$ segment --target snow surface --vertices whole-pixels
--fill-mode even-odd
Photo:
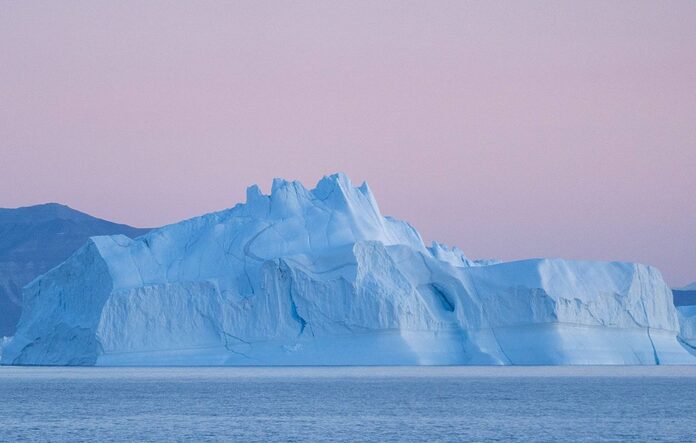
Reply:
[[[471,261],[458,249],[436,244],[427,249],[417,231],[405,222],[382,216],[367,183],[355,188],[344,174],[324,178],[310,191],[299,183],[276,179],[268,196],[256,186],[249,187],[245,204],[164,227],[133,240],[123,235],[94,237],[71,258],[25,287],[25,308],[15,338],[3,349],[3,364],[116,365],[272,365],[354,364],[375,365],[416,364],[667,364],[696,362],[677,338],[680,328],[671,292],[656,269],[638,264],[537,259],[503,263]]]

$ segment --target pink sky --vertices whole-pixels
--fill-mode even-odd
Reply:
[[[258,182],[267,192],[274,176],[300,180],[311,187],[322,175],[343,170],[356,182],[368,180],[385,213],[410,221],[424,236],[460,246],[472,257],[518,258],[543,256],[644,262],[659,266],[670,284],[679,285],[696,280],[696,4],[690,1],[564,2],[188,2],[21,2],[0,4],[0,207],[10,207],[57,201],[101,217],[138,226],[155,226],[230,206],[244,199],[245,186]]]

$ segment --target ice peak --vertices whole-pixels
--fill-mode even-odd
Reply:
[[[367,196],[367,195],[371,195],[371,190],[367,182],[368,181],[363,181],[363,182],[358,188],[360,191],[362,193]]]
[[[269,197],[275,201],[288,198],[288,196],[312,199],[325,200],[333,194],[339,195],[343,201],[348,201],[354,199],[360,194],[369,200],[374,202],[374,197],[368,183],[364,181],[359,187],[354,187],[349,177],[345,173],[339,172],[330,175],[326,175],[321,178],[313,189],[309,190],[298,180],[289,181],[283,178],[274,178],[272,182],[271,191],[269,195],[264,195],[259,186],[255,184],[248,187],[246,193],[247,203],[256,201],[263,197]]]
[[[406,222],[382,216],[367,182],[356,188],[345,174],[338,173],[322,177],[315,188],[309,190],[298,181],[291,181],[280,178],[274,178],[270,194],[264,194],[258,185],[249,186],[246,190],[246,202],[237,204],[233,208],[192,219],[184,223],[159,229],[175,232],[184,227],[204,231],[214,222],[216,235],[231,226],[241,236],[248,235],[248,239],[255,238],[250,244],[255,257],[270,258],[323,250],[364,241],[378,241],[386,245],[406,245],[427,254],[426,249],[418,232]]]
[[[329,182],[334,183],[347,189],[352,188],[352,183],[349,177],[345,173],[341,172],[337,172],[337,173],[326,175],[319,181],[319,183],[324,182]]]
[[[311,192],[320,200],[327,200],[335,194],[343,201],[348,201],[350,198],[350,194],[355,193],[355,189],[350,180],[344,173],[337,173],[322,177]]]
[[[302,183],[296,180],[290,181],[286,180],[282,178],[274,178],[272,183],[271,192],[271,197],[274,193],[281,192],[286,192],[289,190],[296,193],[298,192],[305,193],[307,192],[306,188],[302,184]]]
[[[255,184],[248,187],[247,186],[246,195],[247,203],[264,197],[264,196],[260,189],[258,185]]]

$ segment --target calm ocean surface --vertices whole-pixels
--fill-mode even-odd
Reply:
[[[443,441],[696,441],[696,367],[405,367],[205,368],[28,368],[0,367],[0,441],[185,441]]]

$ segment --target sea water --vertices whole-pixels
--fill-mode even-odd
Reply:
[[[665,441],[681,442],[696,441],[696,367],[384,367],[120,368],[0,367],[0,440],[5,441],[369,441]]]

